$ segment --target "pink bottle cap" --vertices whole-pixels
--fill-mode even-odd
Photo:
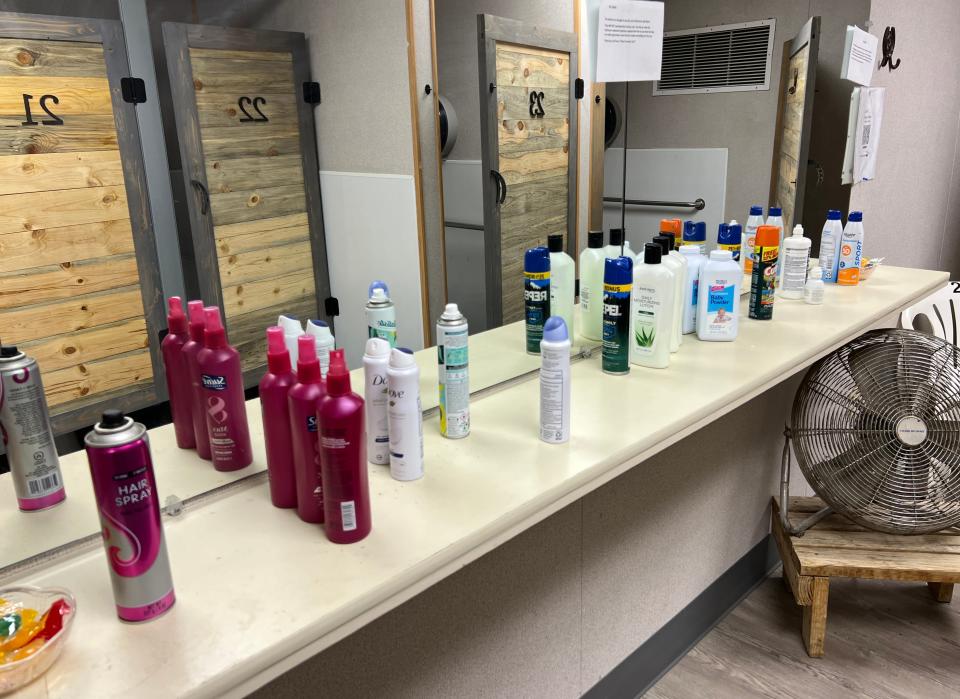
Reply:
[[[190,300],[187,305],[189,321],[189,330],[191,339],[197,342],[203,342],[203,337],[204,327],[203,302],[200,300]]]
[[[226,346],[226,334],[223,326],[219,307],[215,306],[208,306],[203,309],[205,323],[204,330],[204,343],[207,348],[220,348]]]
[[[336,349],[331,351],[329,368],[327,374],[327,390],[329,395],[343,395],[351,392],[350,374],[345,359],[344,349]]]
[[[291,371],[291,366],[290,355],[285,343],[283,329],[277,326],[267,327],[266,333],[268,346],[267,347],[267,353],[268,371],[273,374],[280,375],[288,375]]]
[[[180,334],[187,332],[187,320],[183,308],[182,299],[178,296],[173,296],[168,299],[168,312],[167,319],[169,332],[173,334]]]
[[[322,379],[320,364],[316,354],[315,337],[311,335],[303,334],[298,337],[298,352],[297,371],[298,381],[301,383],[319,383]]]

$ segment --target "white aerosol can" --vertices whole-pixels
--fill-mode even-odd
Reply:
[[[387,411],[388,403],[388,382],[387,373],[391,351],[389,343],[381,338],[369,338],[366,343],[363,359],[365,382],[364,396],[366,421],[367,458],[369,462],[380,465],[388,465],[390,461],[390,452]]]
[[[389,291],[385,282],[375,280],[369,287],[368,301],[365,307],[365,312],[368,329],[368,337],[379,337],[387,340],[392,348],[396,347],[397,339],[397,329],[396,310],[393,302],[389,297]]]
[[[302,323],[297,317],[283,314],[278,317],[277,325],[283,329],[285,344],[290,355],[292,365],[295,367],[298,360],[298,337],[305,332]]]
[[[417,480],[423,476],[423,450],[422,417],[419,376],[419,370],[411,350],[404,348],[394,348],[391,352],[387,373],[388,379],[388,405],[387,409],[390,453],[390,468],[393,478],[403,481]]]
[[[553,316],[546,321],[541,342],[540,395],[540,438],[547,443],[564,443],[570,439],[570,413],[571,409],[570,360],[571,343],[568,328],[560,316]]]
[[[457,439],[468,436],[470,431],[469,398],[468,324],[466,319],[460,312],[456,303],[448,303],[437,323],[436,330],[437,340],[440,428],[442,436]]]
[[[317,356],[321,370],[321,375],[325,378],[328,372],[330,363],[330,353],[335,347],[335,339],[327,322],[322,320],[315,320],[311,319],[306,322],[306,334],[314,336]]]

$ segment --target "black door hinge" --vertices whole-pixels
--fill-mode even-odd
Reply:
[[[139,78],[131,77],[123,77],[120,82],[121,86],[121,92],[123,100],[128,103],[138,104],[146,102],[147,98],[144,80]]]
[[[339,316],[339,300],[335,297],[328,297],[324,302],[325,313],[329,317],[335,317]]]
[[[307,81],[303,83],[303,98],[306,103],[311,104],[319,104],[321,101],[321,92],[319,83],[315,82]]]
[[[577,78],[575,81],[575,98],[578,100],[584,98],[584,80],[581,78]]]

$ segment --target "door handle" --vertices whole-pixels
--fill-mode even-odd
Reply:
[[[491,170],[490,173],[496,184],[496,202],[498,206],[504,203],[507,195],[507,184],[501,174],[496,170]]]
[[[201,206],[200,211],[201,215],[206,215],[210,209],[210,198],[209,193],[205,185],[198,180],[194,179],[190,181],[195,190],[199,192],[201,197]]]

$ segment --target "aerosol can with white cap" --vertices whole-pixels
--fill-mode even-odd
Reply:
[[[404,348],[394,348],[391,352],[390,361],[387,372],[388,380],[388,422],[390,453],[390,468],[393,478],[403,481],[417,480],[423,476],[423,450],[422,415],[420,391],[419,370],[411,350]]]
[[[436,326],[437,338],[440,426],[441,435],[455,440],[468,436],[470,430],[469,397],[468,324],[455,303],[448,303]]]
[[[322,320],[311,320],[306,321],[306,334],[311,335],[315,338],[316,353],[321,367],[321,375],[325,378],[328,372],[330,363],[330,353],[335,347],[335,338],[327,322]]]
[[[370,463],[385,465],[390,464],[390,452],[387,410],[388,406],[388,380],[387,373],[390,360],[391,350],[389,343],[382,338],[369,338],[366,343],[363,359],[365,381],[364,398],[366,409],[366,420],[367,458]]]
[[[365,307],[365,312],[368,329],[368,337],[381,337],[390,343],[391,348],[396,347],[397,339],[397,327],[396,310],[393,302],[389,296],[389,291],[386,283],[378,280],[370,284],[368,301]]]
[[[298,360],[298,337],[304,333],[303,325],[297,317],[283,314],[278,317],[277,326],[282,327],[285,344],[290,355],[292,365],[295,366]]]

